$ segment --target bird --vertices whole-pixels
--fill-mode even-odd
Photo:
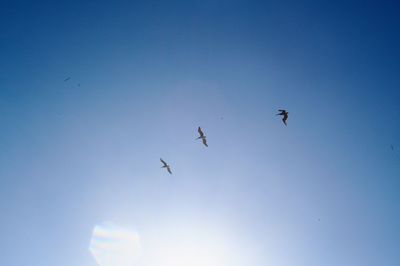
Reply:
[[[200,136],[196,139],[201,139],[203,143],[206,147],[208,147],[207,140],[206,142],[206,137],[203,132],[201,128],[202,127],[198,127],[198,132]]]
[[[394,146],[392,144],[391,146],[391,150],[393,151],[394,150]]]
[[[287,126],[287,122],[286,122],[288,118],[288,113],[290,113],[285,110],[281,110],[281,109],[277,111],[281,112],[275,115],[281,115],[283,116],[282,120],[285,125]]]
[[[64,83],[65,82],[71,79],[71,77],[66,77],[68,78],[64,79]]]
[[[163,164],[164,165],[160,168],[166,168],[169,173],[172,174],[172,172],[169,165],[162,159],[160,157],[160,160]]]

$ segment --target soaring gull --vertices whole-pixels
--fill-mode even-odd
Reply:
[[[287,122],[286,122],[288,118],[288,113],[290,113],[285,110],[281,110],[281,109],[277,111],[281,112],[275,115],[281,115],[283,116],[282,120],[285,125],[287,126]]]
[[[160,160],[163,164],[162,168],[166,168],[169,173],[172,174],[170,167],[164,160],[160,158]]]
[[[206,137],[203,132],[201,128],[202,127],[198,127],[198,132],[200,136],[196,139],[201,139],[203,143],[206,147],[208,147],[206,139]]]

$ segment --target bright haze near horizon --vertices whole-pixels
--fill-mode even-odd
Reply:
[[[0,266],[95,266],[96,262],[89,249],[94,228],[104,223],[112,226],[122,239],[136,241],[140,238],[141,256],[135,265],[142,266],[266,266],[397,266],[400,260],[400,29],[399,4],[391,1],[265,1],[190,0],[186,1],[2,1],[0,8],[0,207],[1,219]],[[202,126],[208,142],[208,149],[197,139],[197,126]],[[288,126],[276,114],[278,109],[289,110]],[[171,166],[172,175],[162,168],[161,157]],[[135,237],[125,237],[122,231]]]

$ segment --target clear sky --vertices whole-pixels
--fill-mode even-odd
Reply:
[[[88,250],[94,226],[107,221],[135,230],[140,236],[144,258],[137,265],[194,266],[249,266],[397,266],[400,260],[400,28],[399,5],[394,1],[240,1],[217,0],[155,1],[18,1],[4,0],[0,7],[0,205],[1,220],[0,265],[17,266],[96,266],[95,261]],[[208,149],[196,140],[198,126],[202,126],[208,138]],[[288,127],[275,115],[280,107],[289,110]],[[173,176],[160,167],[160,156],[172,166]]]

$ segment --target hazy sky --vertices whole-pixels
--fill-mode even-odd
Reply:
[[[325,266],[397,266],[400,260],[400,28],[399,5],[392,1],[232,1],[225,0],[145,1],[15,1],[1,1],[0,10],[0,209],[1,219],[0,265],[19,266],[96,266],[89,247],[93,227],[106,221],[134,230],[140,235],[144,259],[137,264],[149,266],[198,266],[200,258],[211,258],[200,266]],[[208,138],[208,149],[196,140],[198,126],[202,126]],[[286,108],[290,115],[287,128],[275,114],[279,108]],[[160,156],[172,166],[173,176],[161,169]]]

